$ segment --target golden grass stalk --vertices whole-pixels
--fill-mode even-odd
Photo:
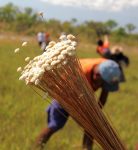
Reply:
[[[105,115],[100,108],[98,104],[94,95],[94,92],[91,87],[83,73],[80,63],[75,54],[76,44],[74,40],[74,36],[69,35],[66,39],[56,44],[49,44],[46,49],[47,51],[43,54],[33,59],[24,69],[20,78],[21,79],[25,80],[26,84],[29,84],[30,86],[34,86],[38,88],[47,93],[48,92],[50,96],[58,101],[62,106],[79,125],[87,132],[89,136],[94,138],[100,145],[104,150],[124,150],[126,149],[124,145],[113,128],[112,127],[109,122]]]

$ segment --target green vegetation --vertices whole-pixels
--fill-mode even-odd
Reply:
[[[49,103],[38,96],[32,89],[27,86],[22,82],[18,80],[19,75],[16,71],[17,67],[25,65],[24,58],[27,56],[33,57],[41,53],[37,44],[34,37],[28,39],[28,46],[21,49],[20,53],[15,55],[14,53],[14,49],[21,46],[22,40],[25,38],[21,37],[12,35],[12,39],[9,35],[6,38],[0,39],[0,77],[1,81],[0,90],[1,94],[0,95],[0,150],[35,150],[31,147],[33,147],[34,141],[39,132],[46,124],[46,117],[45,110]],[[128,81],[120,86],[120,91],[116,93],[112,93],[109,97],[106,107],[104,109],[108,114],[114,125],[124,142],[127,146],[129,150],[134,150],[137,143],[138,135],[138,115],[137,117],[138,111],[137,107],[138,103],[137,99],[138,95],[137,89],[138,87],[138,80],[137,67],[138,61],[137,57],[138,53],[135,48],[131,48],[126,45],[126,52],[129,56],[131,61],[129,68],[125,69],[126,77]],[[68,122],[64,128],[59,132],[52,137],[45,149],[52,150],[81,150],[82,130],[74,121],[70,118]],[[95,45],[89,44],[81,40],[77,49],[79,57],[98,57],[95,51]],[[99,149],[96,145],[94,149],[95,150]]]
[[[54,19],[50,19],[48,21],[45,17],[45,13],[43,18],[37,14],[39,13],[35,12],[32,8],[28,8],[21,9],[11,3],[8,4],[2,7],[0,7],[0,32],[16,32],[17,34],[30,35],[36,35],[37,32],[42,31],[48,31],[51,35],[58,36],[59,36],[61,32],[71,33],[80,37],[78,38],[86,41],[86,40],[92,43],[95,43],[97,36],[98,33],[103,34],[107,33],[112,35],[111,41],[116,42],[123,42],[127,43],[129,39],[129,41],[136,45],[138,35],[134,34],[135,28],[136,29],[135,25],[134,25],[130,23],[123,27],[120,27],[116,21],[114,20],[109,20],[105,22],[97,22],[93,20],[88,21],[81,23],[80,23],[74,18],[69,21],[66,21],[62,22],[58,20]]]

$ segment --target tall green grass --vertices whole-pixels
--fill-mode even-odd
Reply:
[[[29,87],[22,82],[18,80],[19,75],[16,71],[17,67],[25,65],[24,58],[27,56],[33,57],[41,53],[41,51],[39,48],[35,39],[29,39],[28,46],[26,47],[21,47],[22,42],[21,37],[18,37],[11,39],[8,37],[5,39],[0,39],[0,94],[0,150],[29,150],[33,149],[34,142],[36,137],[39,133],[42,128],[46,126],[46,115],[45,110],[49,103],[48,101],[41,98]],[[127,82],[120,85],[120,91],[110,94],[107,104],[104,109],[107,113],[122,139],[127,146],[129,150],[134,150],[135,146],[138,142],[138,106],[138,89],[138,75],[137,71],[138,67],[138,52],[131,50],[130,53],[129,49],[125,52],[129,55],[131,62],[130,67],[125,70]],[[47,144],[45,149],[50,150],[80,150],[81,148],[82,135],[83,133],[81,128],[70,118],[68,122],[65,126],[61,131],[56,133]],[[85,58],[86,57],[98,57],[95,51],[95,46],[81,42],[77,49],[79,57]],[[18,47],[22,48],[19,54],[14,54],[14,49]],[[100,149],[96,146],[93,146],[95,150]]]

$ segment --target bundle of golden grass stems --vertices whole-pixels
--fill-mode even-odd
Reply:
[[[36,57],[27,64],[24,68],[19,79],[20,80],[24,80],[28,85],[36,87],[49,94],[53,98],[57,100],[61,105],[80,126],[87,132],[89,136],[94,138],[100,145],[104,150],[124,150],[126,149],[124,145],[119,138],[117,134],[112,127],[109,122],[105,115],[100,108],[95,98],[94,93],[82,71],[81,66],[77,57],[76,56],[76,47],[77,43],[74,36],[70,34],[66,36],[64,35],[60,37],[60,41],[56,43],[57,42],[51,41],[47,47],[46,46],[46,51],[41,55]]]

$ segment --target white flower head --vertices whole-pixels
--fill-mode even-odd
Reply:
[[[44,13],[40,11],[39,13],[38,11],[38,16],[41,16],[43,19],[43,15]]]
[[[38,85],[40,82],[40,80],[38,79],[35,80],[35,85]]]
[[[20,50],[20,48],[16,48],[14,51],[14,53],[18,53]]]
[[[53,46],[57,43],[55,41],[51,41],[49,44],[49,45]]]
[[[73,56],[77,53],[74,51],[70,52],[68,54],[69,56]]]
[[[74,40],[75,38],[76,37],[71,34],[69,34],[68,36],[67,34],[67,39],[70,40]]]
[[[25,60],[27,63],[30,59],[30,57],[26,57]]]
[[[25,82],[27,86],[30,82],[28,80],[25,81]]]
[[[66,60],[61,63],[64,65],[65,65],[69,62]]]
[[[19,80],[25,80],[27,76],[26,74],[22,74],[24,75],[20,76]]]
[[[65,55],[69,52],[67,50],[63,50],[61,53],[63,55]]]
[[[64,60],[65,59],[65,55],[60,54],[58,57],[58,60]]]
[[[20,68],[19,66],[17,69],[17,72],[21,72],[22,70],[21,66]]]
[[[67,40],[67,39],[66,35],[62,35],[58,38],[62,41]]]
[[[75,41],[74,41],[70,44],[75,47],[77,46],[77,42]]]
[[[29,42],[23,42],[22,45],[22,47],[27,46],[27,43]]]

